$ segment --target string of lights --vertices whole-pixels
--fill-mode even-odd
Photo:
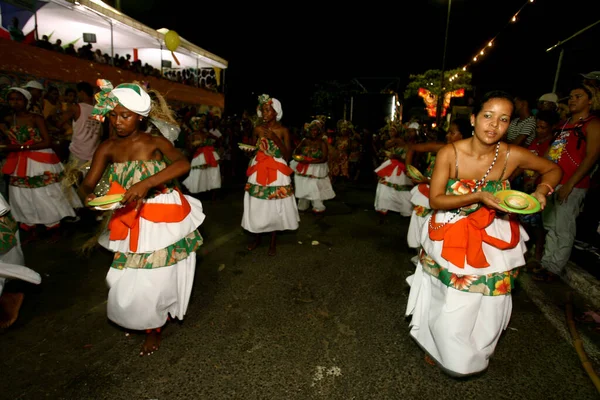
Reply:
[[[487,43],[480,51],[475,54],[471,60],[467,64],[463,66],[462,71],[466,71],[471,65],[477,62],[485,55],[494,44],[497,39],[508,26],[517,22],[519,14],[523,11],[523,9],[532,3],[534,3],[534,0],[527,0],[511,18],[503,28],[490,40]],[[459,77],[459,73],[457,73],[450,77],[449,80],[450,82]]]

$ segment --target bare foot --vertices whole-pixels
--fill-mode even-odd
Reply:
[[[153,354],[153,352],[158,350],[160,346],[161,337],[161,333],[155,329],[150,330],[152,331],[146,333],[146,338],[143,344],[140,352],[140,356],[149,355]]]
[[[248,251],[252,251],[257,248],[260,244],[261,243],[261,239],[260,235],[257,234],[254,241],[251,242],[247,247]]]
[[[276,232],[272,232],[271,236],[270,247],[269,245],[268,255],[271,256],[275,256],[276,254]]]
[[[4,292],[0,298],[0,328],[4,329],[10,327],[16,320],[19,314],[20,309],[23,301],[24,295],[23,293],[16,293]]]
[[[424,359],[427,364],[434,366],[436,366],[436,362],[430,357],[427,355],[425,355],[425,359]]]

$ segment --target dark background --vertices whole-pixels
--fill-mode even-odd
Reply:
[[[253,111],[258,94],[267,93],[281,100],[287,124],[303,123],[312,113],[310,97],[317,83],[323,80],[337,80],[344,83],[356,77],[369,92],[378,92],[387,86],[402,93],[411,73],[417,74],[429,69],[441,69],[448,4],[447,0],[418,0],[393,2],[347,2],[338,4],[297,2],[272,3],[250,2],[243,4],[224,1],[212,3],[196,3],[180,0],[147,0],[143,1],[121,0],[122,12],[156,29],[163,27],[176,30],[180,35],[203,48],[226,59],[230,63],[225,75],[227,113],[239,113],[245,108]],[[560,49],[547,53],[546,49],[598,20],[600,16],[594,9],[592,0],[549,1],[539,0],[525,6],[516,23],[508,24],[514,13],[526,3],[522,0],[453,0],[451,12],[446,64],[447,69],[465,66],[500,30],[492,50],[471,67],[475,95],[494,89],[503,89],[535,98],[552,90]],[[558,90],[560,96],[565,96],[572,81],[579,73],[600,70],[598,51],[600,23],[566,44]]]

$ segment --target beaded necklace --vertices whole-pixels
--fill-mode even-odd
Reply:
[[[491,164],[486,172],[483,177],[479,180],[475,180],[475,186],[471,189],[471,193],[475,193],[479,188],[483,186],[486,182],[489,174],[493,168],[498,158],[500,146],[501,142],[498,142],[496,146],[494,158]],[[433,214],[431,216],[429,220],[429,228],[433,230],[437,230],[443,227],[453,221],[459,216],[462,211],[462,207],[460,207],[448,221],[442,223],[435,226],[433,224],[437,211]]]

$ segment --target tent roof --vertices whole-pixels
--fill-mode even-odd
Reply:
[[[161,46],[164,42],[164,30],[155,30],[141,23],[98,0],[49,0],[47,4],[41,7],[37,12],[38,35],[52,35],[52,40],[61,39],[64,45],[74,41],[81,43],[83,33],[95,33],[97,42],[93,45],[110,54],[111,42],[111,23],[113,27],[113,40],[115,53],[131,52],[133,48],[140,49],[154,49],[160,51]],[[181,37],[181,43],[175,53],[181,61],[183,67],[208,67],[227,68],[228,62],[222,58],[207,51]],[[33,16],[25,25],[23,31],[27,32],[35,28],[35,20]]]

